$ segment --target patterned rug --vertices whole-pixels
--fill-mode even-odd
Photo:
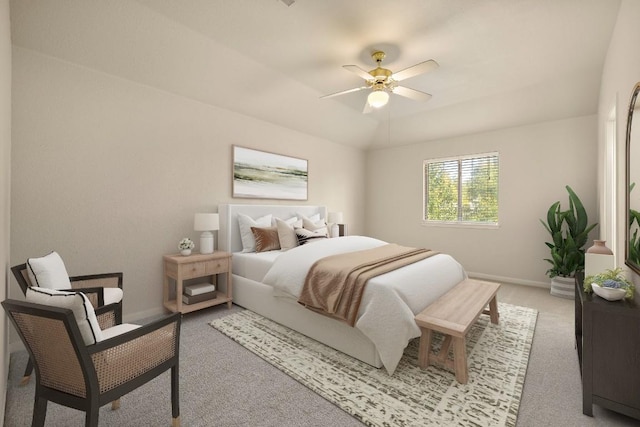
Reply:
[[[515,426],[537,315],[537,310],[499,303],[500,325],[492,325],[487,316],[482,315],[467,335],[467,349],[469,379],[468,384],[460,385],[452,372],[433,366],[423,371],[417,366],[418,338],[411,341],[393,376],[389,376],[385,369],[377,369],[274,322],[247,310],[211,321],[212,326],[367,425],[378,426]],[[435,333],[434,350],[440,345],[442,337]]]

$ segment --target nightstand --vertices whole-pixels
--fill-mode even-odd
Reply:
[[[201,254],[197,253],[187,256],[183,256],[179,254],[165,255],[163,259],[163,301],[166,308],[173,312],[186,313],[225,303],[231,308],[232,302],[232,285],[231,278],[232,262],[230,252],[216,251],[210,254]],[[185,304],[182,300],[184,281],[191,279],[204,278],[209,278],[210,283],[216,283],[215,277],[223,273],[226,277],[225,293],[221,292],[220,283],[216,284],[217,292],[215,298],[191,304]],[[175,290],[175,300],[172,294],[171,290]]]

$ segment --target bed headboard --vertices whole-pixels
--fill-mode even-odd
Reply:
[[[242,245],[238,223],[238,213],[242,213],[253,218],[257,218],[269,214],[282,219],[287,219],[301,214],[309,217],[317,213],[326,220],[327,216],[326,206],[300,205],[263,205],[241,204],[226,204],[224,205],[219,205],[218,211],[220,220],[220,229],[218,233],[218,245],[221,250],[229,252],[240,252],[242,249]]]

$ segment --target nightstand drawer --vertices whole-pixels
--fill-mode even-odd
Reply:
[[[228,259],[218,259],[206,262],[205,269],[205,275],[225,273],[229,271],[228,266]]]
[[[184,279],[196,278],[207,275],[212,273],[207,272],[207,265],[212,262],[203,261],[201,262],[196,262],[185,264],[182,270],[182,275]]]

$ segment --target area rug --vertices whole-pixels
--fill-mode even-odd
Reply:
[[[389,376],[385,369],[377,369],[259,315],[247,310],[212,321],[210,325],[367,425],[376,426],[515,426],[537,315],[537,310],[499,303],[500,321],[498,325],[490,324],[488,316],[481,316],[469,332],[467,339],[467,349],[469,380],[465,385],[459,384],[452,372],[435,366],[422,370],[417,365],[418,339],[411,340],[402,359],[393,375]],[[442,337],[437,334],[434,340],[434,350],[440,345]]]

